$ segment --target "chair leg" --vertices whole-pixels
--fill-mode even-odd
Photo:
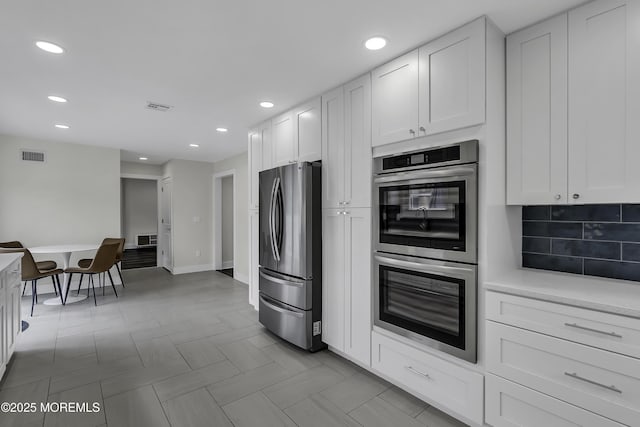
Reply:
[[[32,286],[32,300],[31,311],[30,315],[32,318],[33,314],[34,307],[36,300],[36,281],[34,280],[33,279],[31,284]]]
[[[38,304],[38,300],[37,287],[37,280],[33,281],[35,282],[35,291],[36,289],[35,296],[35,303]]]
[[[22,294],[23,297],[25,294],[27,283],[27,281],[24,281],[23,289]]]
[[[116,267],[121,280],[121,283],[124,289],[124,281],[122,276],[121,271],[119,267],[118,263],[115,264]]]
[[[107,270],[108,275],[115,295],[117,299],[118,297],[118,296],[113,280],[109,270]]]
[[[60,279],[58,274],[56,274],[55,277],[55,279],[57,283],[57,287],[58,293],[56,293],[60,296],[61,302],[64,306],[64,302],[65,302],[63,298],[61,285],[60,283]]]
[[[51,277],[53,285],[55,295],[56,295],[57,297],[58,293],[55,280],[54,276],[52,275]]]
[[[104,272],[101,275],[101,279],[102,279],[100,283],[101,284],[102,292],[103,295],[101,296],[105,296],[105,288],[106,276]]]
[[[69,273],[69,275],[68,279],[66,292],[64,298],[64,303],[62,304],[66,304],[67,299],[70,288],[71,281],[73,273]]]
[[[96,307],[97,305],[95,290],[93,278],[93,274],[91,274],[90,277],[91,287],[93,292],[94,304]]]
[[[81,274],[79,284],[77,291],[77,294],[78,296],[81,288],[82,282],[84,275],[85,274]]]

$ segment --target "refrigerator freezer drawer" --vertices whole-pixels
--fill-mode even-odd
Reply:
[[[275,334],[297,346],[305,349],[309,349],[313,346],[312,325],[312,311],[298,310],[267,297],[261,293],[259,297],[259,321],[268,329]]]
[[[312,293],[313,281],[295,278],[276,273],[262,268],[259,269],[259,289],[261,293],[272,299],[274,299],[302,310],[310,310],[312,307]]]

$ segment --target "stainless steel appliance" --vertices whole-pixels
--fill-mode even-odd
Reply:
[[[477,304],[477,178],[478,140],[459,143],[374,159],[374,303],[374,324],[381,327],[471,362],[476,362]]]
[[[321,304],[322,298],[321,281],[321,171],[319,162],[302,162],[259,172],[259,233],[260,237],[259,272],[259,321],[268,329],[284,339],[302,348],[315,351],[324,347],[321,338]]]

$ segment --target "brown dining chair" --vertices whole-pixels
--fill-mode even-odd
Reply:
[[[42,271],[53,270],[57,269],[57,263],[52,260],[47,260],[45,261],[37,261],[36,263],[38,270]],[[20,241],[10,241],[8,242],[0,242],[0,248],[4,248],[23,249],[24,247]],[[58,293],[55,281],[51,275],[53,283],[54,291],[57,296]],[[23,287],[22,296],[24,296],[26,289],[27,281],[25,281]]]
[[[40,279],[51,276],[54,283],[54,287],[58,287],[56,294],[60,296],[62,304],[65,302],[62,298],[62,292],[59,278],[59,274],[63,273],[63,269],[54,269],[43,271],[39,270],[37,265],[30,251],[25,248],[2,248],[0,252],[21,252],[24,254],[21,261],[22,279],[24,281],[31,281],[32,287],[32,295],[31,316],[33,316],[34,305],[37,303],[37,281]]]
[[[124,288],[124,282],[119,265],[122,260],[124,250],[125,238],[106,238],[102,241],[102,245],[118,243],[118,252],[117,250],[115,265],[117,269],[123,288]],[[86,268],[90,265],[93,260],[89,258],[85,259],[78,260],[78,266],[82,268]],[[79,285],[77,290],[77,294],[79,294],[83,279],[84,275],[81,275]]]
[[[109,270],[114,264],[116,259],[119,243],[114,243],[112,244],[103,244],[99,247],[95,256],[87,267],[73,267],[65,269],[64,272],[69,274],[68,278],[66,294],[64,297],[64,301],[66,302],[70,286],[72,276],[77,273],[85,275],[86,274],[90,275],[89,282],[93,291],[94,305],[97,305],[93,276],[98,273],[99,280],[102,279],[103,296],[104,295],[105,273],[108,273],[116,298],[118,297],[114,283]]]

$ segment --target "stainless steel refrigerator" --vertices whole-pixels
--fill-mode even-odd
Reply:
[[[264,171],[259,173],[259,234],[260,238],[259,273],[259,321],[269,330],[286,340],[304,349],[316,351],[324,347],[321,338],[322,289],[321,216],[321,162],[301,162]]]

